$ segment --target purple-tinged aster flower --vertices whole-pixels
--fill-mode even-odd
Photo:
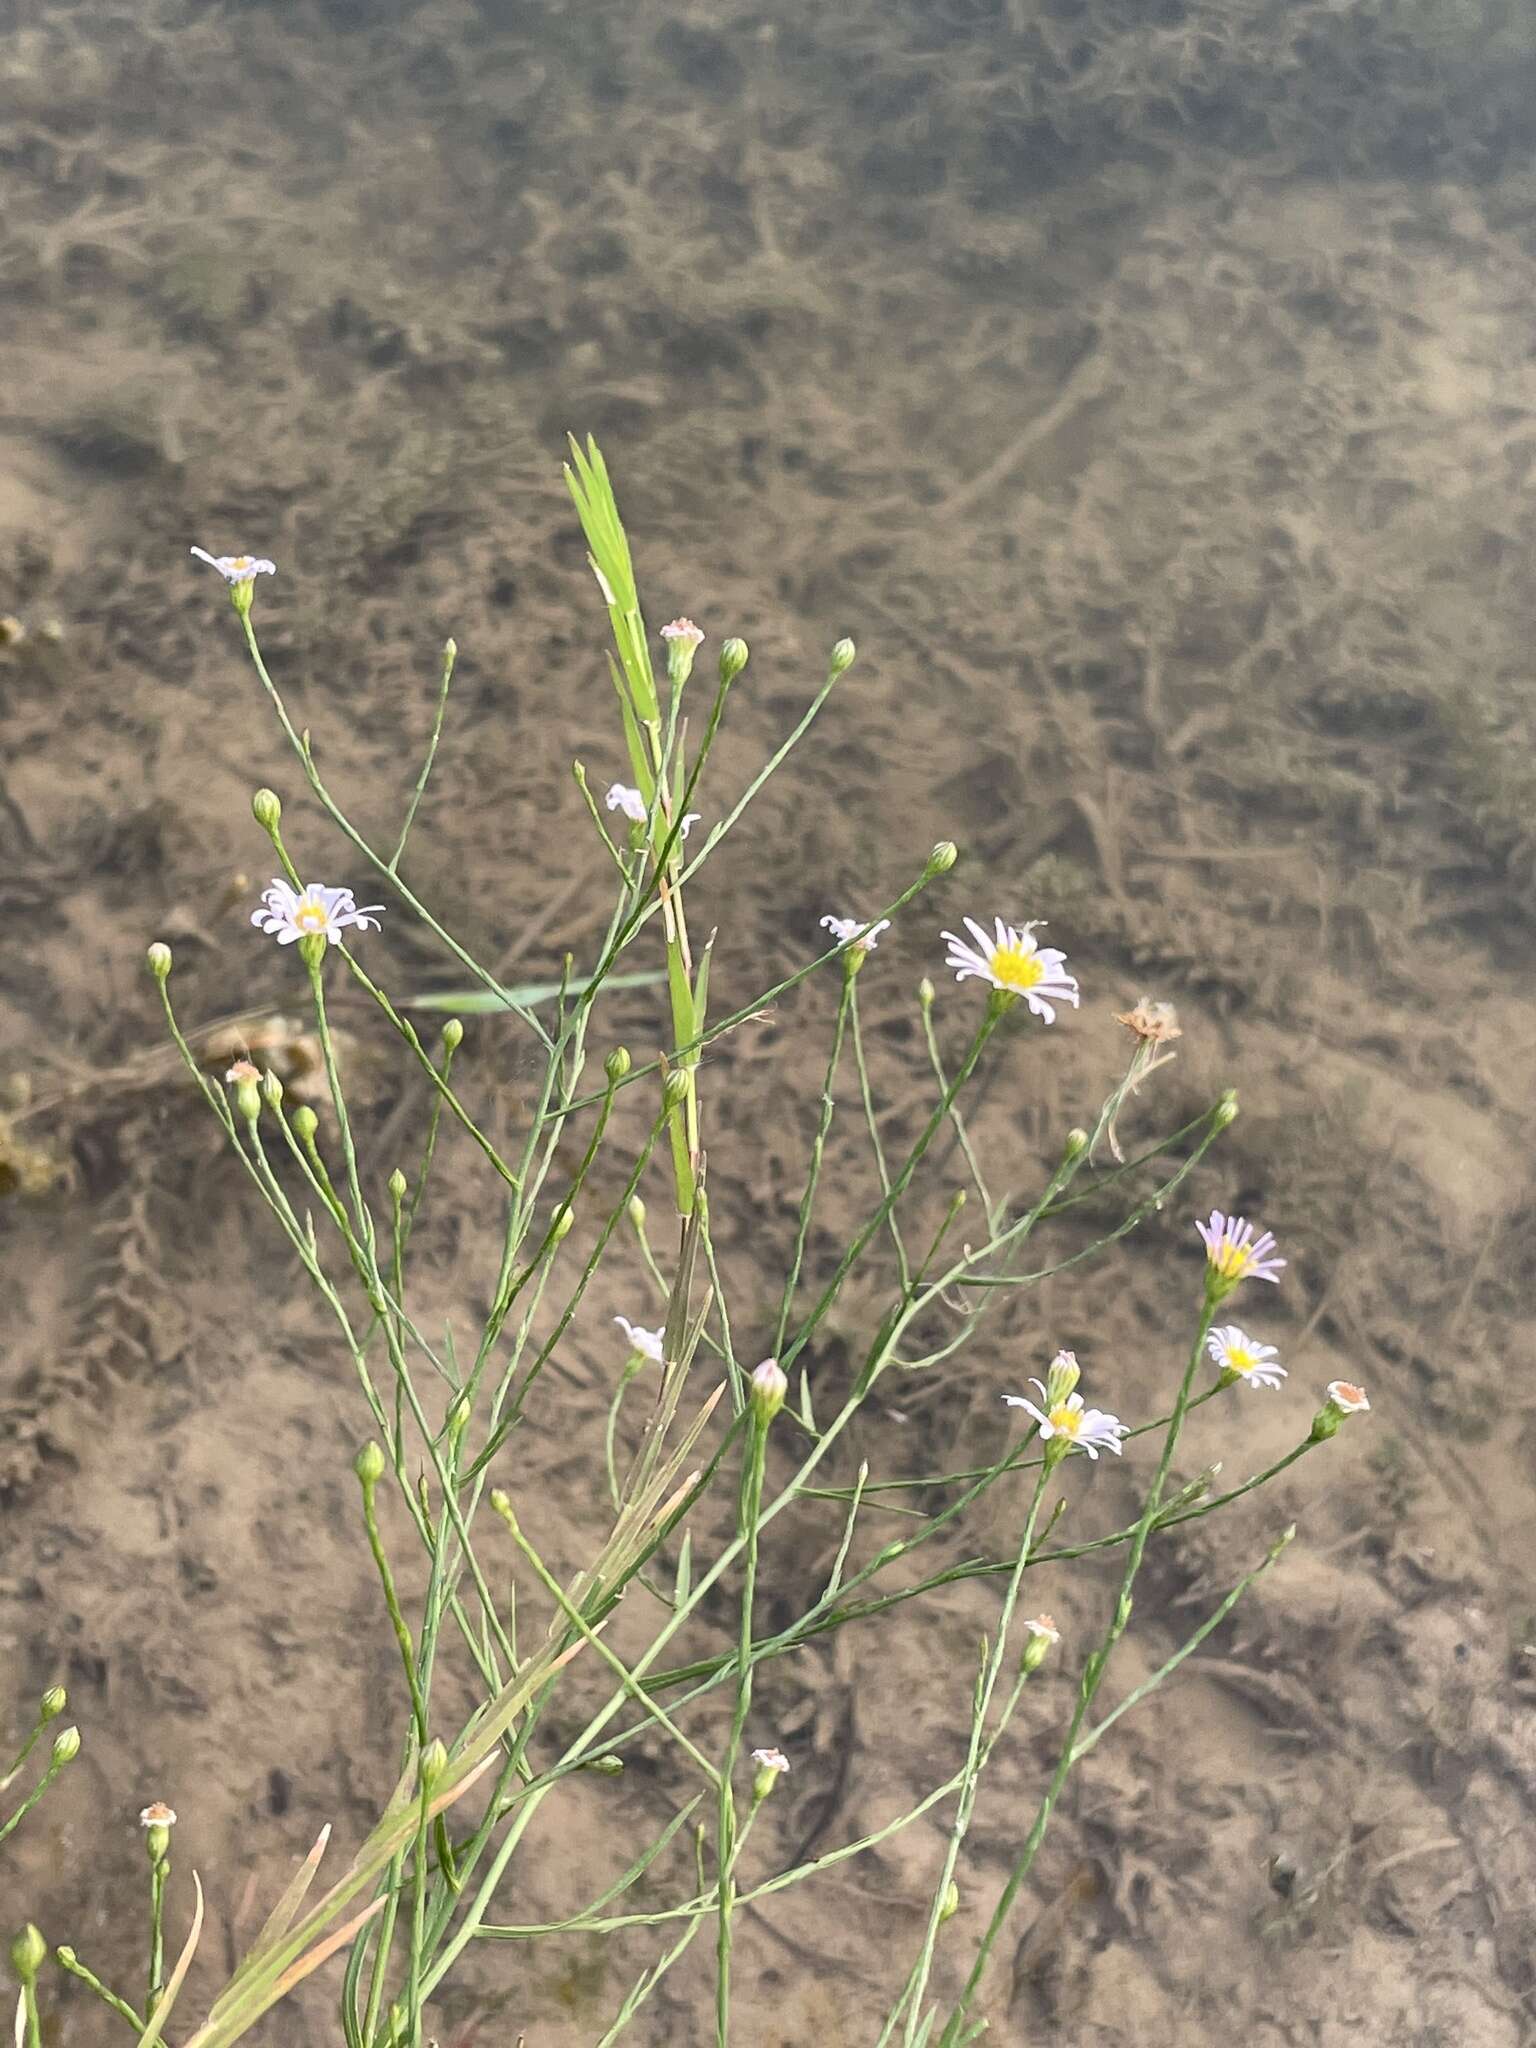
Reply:
[[[963,920],[973,944],[946,930],[942,935],[950,946],[945,965],[954,971],[958,982],[970,977],[982,979],[1007,996],[1024,998],[1032,1012],[1051,1024],[1055,1019],[1054,1003],[1080,1004],[1078,981],[1065,970],[1065,954],[1057,949],[1039,947],[1033,936],[1038,920],[1015,927],[995,918],[993,937],[975,920],[968,917]]]
[[[258,574],[275,574],[275,565],[270,559],[253,557],[247,555],[215,556],[194,545],[189,551],[191,555],[213,568],[231,585],[251,583]]]
[[[1354,1383],[1338,1380],[1328,1384],[1327,1392],[1330,1403],[1342,1413],[1346,1415],[1368,1411],[1371,1405],[1364,1390]]]
[[[1005,1395],[1001,1397],[1007,1405],[1024,1408],[1037,1423],[1042,1442],[1061,1439],[1065,1450],[1082,1449],[1095,1462],[1101,1449],[1120,1455],[1122,1448],[1120,1438],[1130,1432],[1113,1414],[1093,1408],[1086,1408],[1081,1394],[1074,1391],[1053,1406],[1042,1408],[1024,1396]],[[1043,1403],[1049,1400],[1046,1385],[1032,1378]]]
[[[890,927],[891,919],[881,919],[869,922],[856,918],[846,918],[828,914],[819,919],[820,925],[831,933],[840,946],[861,945],[867,952],[875,949],[880,934]]]
[[[664,1330],[650,1330],[634,1325],[623,1315],[613,1317],[614,1323],[622,1329],[634,1353],[650,1362],[661,1363],[664,1359]]]
[[[779,1748],[758,1748],[751,1753],[751,1759],[762,1769],[777,1775],[786,1774],[790,1769],[790,1763],[785,1754]]]
[[[688,617],[680,617],[661,628],[661,638],[669,643],[685,643],[691,651],[695,649],[702,643],[705,636],[702,630]]]
[[[1221,1326],[1210,1330],[1206,1342],[1207,1351],[1222,1373],[1232,1375],[1255,1387],[1278,1388],[1287,1376],[1286,1371],[1278,1362],[1277,1348],[1257,1342],[1236,1326]]]
[[[605,797],[605,806],[611,811],[619,811],[634,823],[644,824],[648,815],[645,800],[638,788],[615,783],[609,787]],[[679,829],[681,838],[686,839],[693,823],[698,821],[702,814],[694,812],[684,815]]]
[[[343,928],[378,928],[379,920],[374,914],[385,907],[380,904],[357,907],[352,890],[311,884],[296,892],[285,880],[276,877],[262,895],[261,907],[252,913],[251,922],[284,946],[307,937],[323,937],[331,944],[339,943]]]
[[[1216,1298],[1222,1298],[1244,1279],[1261,1279],[1275,1284],[1288,1261],[1275,1255],[1276,1240],[1271,1232],[1256,1233],[1256,1226],[1241,1217],[1228,1217],[1218,1210],[1212,1212],[1209,1222],[1197,1222],[1196,1227],[1206,1248],[1209,1269],[1208,1284]]]

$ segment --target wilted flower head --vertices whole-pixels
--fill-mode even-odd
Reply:
[[[621,1315],[614,1318],[614,1323],[623,1330],[633,1351],[652,1362],[661,1363],[664,1359],[664,1330],[649,1330],[635,1325]]]
[[[688,617],[679,617],[661,628],[661,638],[668,642],[684,643],[691,649],[697,649],[705,637],[703,631]]]
[[[177,1818],[175,1811],[162,1801],[154,1801],[141,1810],[139,1818],[141,1826],[146,1828],[155,1827],[168,1828],[176,1824]]]
[[[284,946],[306,937],[324,936],[331,944],[338,943],[344,927],[378,928],[376,913],[384,908],[380,903],[359,908],[350,889],[311,884],[296,892],[285,880],[276,877],[262,895],[262,907],[252,913],[251,922]]]
[[[190,550],[191,555],[213,568],[231,585],[251,583],[258,574],[275,574],[275,565],[270,559],[254,557],[247,555],[215,556],[194,545]]]
[[[1041,1639],[1053,1645],[1060,1640],[1060,1633],[1051,1616],[1043,1613],[1026,1621],[1025,1626],[1032,1636]]]
[[[819,919],[820,925],[829,931],[841,947],[857,943],[867,951],[875,949],[880,934],[890,927],[891,919],[881,919],[869,922],[856,918],[846,918],[828,914]]]
[[[1206,1340],[1207,1351],[1223,1374],[1230,1374],[1258,1387],[1278,1388],[1287,1375],[1285,1369],[1278,1364],[1278,1349],[1257,1342],[1236,1326],[1223,1326],[1211,1329]]]
[[[1046,1407],[1038,1406],[1026,1397],[1007,1395],[1001,1397],[1007,1405],[1025,1408],[1038,1425],[1040,1437],[1046,1444],[1058,1438],[1063,1446],[1059,1456],[1072,1449],[1082,1449],[1096,1462],[1100,1450],[1109,1450],[1118,1455],[1122,1449],[1120,1438],[1130,1432],[1113,1414],[1093,1408],[1086,1408],[1081,1394],[1074,1391],[1051,1405],[1046,1386],[1036,1379],[1031,1379]]]
[[[1116,1013],[1115,1020],[1141,1040],[1155,1045],[1164,1043],[1182,1036],[1175,1005],[1142,997],[1132,1009],[1124,1013]]]
[[[1288,1261],[1275,1255],[1276,1240],[1271,1232],[1256,1233],[1256,1227],[1243,1218],[1225,1216],[1221,1211],[1213,1211],[1208,1222],[1197,1222],[1196,1228],[1206,1248],[1208,1264],[1208,1285],[1216,1299],[1222,1298],[1246,1278],[1260,1279],[1276,1283]]]
[[[761,1769],[777,1774],[787,1773],[790,1769],[789,1760],[782,1751],[776,1748],[759,1748],[751,1753],[752,1760]]]
[[[1330,1402],[1345,1415],[1368,1411],[1371,1405],[1364,1390],[1356,1384],[1340,1380],[1328,1384],[1327,1391]]]
[[[248,1059],[241,1056],[226,1072],[225,1079],[229,1085],[236,1086],[259,1083],[260,1077],[259,1069]]]
[[[643,796],[638,788],[615,783],[606,792],[605,805],[611,811],[619,811],[633,822],[643,824],[647,817],[647,807]],[[680,836],[686,840],[693,823],[698,821],[702,814],[691,812],[684,815],[679,828]]]
[[[1005,995],[1024,998],[1032,1012],[1050,1023],[1055,1021],[1054,1003],[1067,1002],[1077,1007],[1080,997],[1077,980],[1065,971],[1065,954],[1058,949],[1039,947],[1033,936],[1038,921],[1014,927],[997,918],[992,936],[975,920],[968,917],[963,920],[973,944],[948,931],[942,933],[950,948],[945,962],[960,982],[968,977],[980,978]]]

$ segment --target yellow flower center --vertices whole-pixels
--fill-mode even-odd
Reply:
[[[230,559],[230,568],[238,575],[242,575],[253,566],[253,557],[239,556]]]
[[[1011,990],[1023,991],[1035,986],[1044,978],[1044,972],[1036,949],[1011,943],[993,951],[989,965],[998,985]]]
[[[1240,1247],[1224,1239],[1210,1259],[1215,1271],[1224,1279],[1234,1280],[1242,1276],[1251,1261],[1252,1253],[1248,1247]]]
[[[308,933],[323,932],[328,926],[328,913],[323,905],[312,902],[304,902],[299,905],[294,914],[294,923],[301,930]]]
[[[1075,1439],[1080,1432],[1084,1411],[1067,1405],[1063,1404],[1051,1409],[1049,1419],[1054,1430],[1058,1433]]]
[[[1230,1369],[1246,1375],[1250,1373],[1256,1368],[1258,1361],[1251,1350],[1241,1347],[1229,1347],[1226,1354],[1226,1366]]]

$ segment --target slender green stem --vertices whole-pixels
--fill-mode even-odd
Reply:
[[[751,1707],[754,1675],[753,1644],[759,1530],[769,1423],[754,1407],[740,1492],[738,1531],[744,1544],[743,1583],[739,1614],[735,1696],[727,1745],[720,1768],[717,1843],[716,2048],[728,2048],[731,1988],[732,1918],[735,1901],[735,1871],[738,1849],[733,1777]]]
[[[440,685],[427,749],[420,773],[409,803],[397,842],[385,869],[392,877],[395,873],[403,855],[434,765],[444,721],[457,651],[455,642],[450,638],[444,645]]]
[[[145,2021],[130,2004],[113,1991],[82,1963],[72,1949],[65,1947],[54,1950],[56,1961],[67,1973],[86,1985],[97,1997],[139,2034],[144,2030]]]
[[[795,1241],[781,1301],[772,1353],[777,1357],[782,1350],[814,1212],[826,1142],[835,1111],[835,1087],[848,1019],[854,1000],[854,977],[845,970],[821,1100],[819,1120],[813,1143],[805,1188],[800,1202]]]

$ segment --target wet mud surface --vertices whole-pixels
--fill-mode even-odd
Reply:
[[[717,755],[716,810],[799,715],[840,632],[861,652],[815,732],[708,873],[718,1008],[735,1008],[806,955],[820,914],[884,901],[951,835],[963,862],[884,942],[861,982],[875,1078],[899,1132],[927,1098],[914,991],[958,914],[1045,916],[1084,984],[1082,1011],[1001,1044],[975,1129],[998,1183],[1026,1187],[1124,1066],[1117,1012],[1144,993],[1178,1002],[1186,1034],[1122,1133],[1143,1141],[1235,1083],[1245,1110],[1190,1202],[1261,1212],[1293,1259],[1263,1326],[1292,1371],[1287,1389],[1206,1409],[1186,1456],[1240,1478],[1293,1443],[1326,1380],[1363,1380],[1373,1414],[1253,1502],[1154,1551],[1122,1678],[1145,1676],[1293,1516],[1301,1535],[1210,1648],[1096,1754],[1065,1800],[987,2011],[999,2041],[1510,2045],[1531,2038],[1536,1969],[1531,1517],[1532,724],[1536,56],[1511,29],[1450,36],[1431,9],[987,4],[697,9],[374,3],[208,7],[22,9],[6,37],[0,129],[0,613],[1,1042],[0,1720],[62,1678],[86,1741],[44,1829],[12,1843],[5,1895],[105,1972],[137,1973],[140,1805],[166,1797],[211,1903],[194,1992],[228,1967],[322,1821],[359,1832],[392,1782],[399,1693],[350,1478],[361,1404],[315,1308],[164,1049],[143,945],[169,939],[186,1023],[258,1041],[298,1092],[315,1078],[296,973],[246,922],[268,864],[249,790],[282,790],[299,865],[353,881],[301,789],[193,542],[276,557],[259,612],[271,666],[363,829],[388,838],[427,740],[442,638],[462,648],[442,754],[407,863],[413,885],[500,974],[546,975],[599,932],[603,866],[568,771],[621,772],[589,573],[557,471],[564,430],[596,431],[616,473],[651,619],[682,611],[754,648]],[[973,1585],[772,1666],[757,1695],[766,1738],[794,1753],[763,1868],[875,1828],[961,1757],[971,1658],[995,1601]],[[1188,1215],[1169,1211],[1082,1284],[1067,1275],[1007,1306],[961,1367],[884,1400],[849,1453],[890,1472],[955,1467],[995,1443],[998,1397],[1068,1343],[1121,1415],[1148,1413],[1172,1383],[1194,1305]],[[926,1823],[750,1924],[739,1969],[745,2041],[868,2043],[917,1938],[941,1837]],[[706,1069],[714,1204],[742,1314],[770,1315],[815,1115],[833,996],[818,982],[727,1041]],[[537,1497],[545,1549],[570,1563],[601,1533],[592,1474],[615,1359],[610,1316],[650,1308],[640,1264],[596,1290],[502,1482]],[[594,2041],[654,1948],[639,1938],[487,1951],[436,2017],[443,2044]],[[614,1876],[613,1841],[656,1833],[675,1810],[669,1764],[652,1754],[614,1781],[585,1778],[526,1852],[508,1919],[568,1912]],[[494,1188],[471,1152],[452,1147],[421,1234],[423,1312],[469,1331],[493,1256]],[[960,1934],[1000,1882],[1071,1692],[1067,1664],[1022,1709],[973,1833]],[[337,1015],[379,1177],[418,1143],[427,1108],[374,1018]],[[495,1131],[518,1129],[528,1072],[511,1029],[476,1023],[462,1069]],[[444,986],[452,968],[397,916],[368,956],[394,992]],[[870,1184],[853,1120],[835,1134],[817,1272]],[[681,1965],[633,2038],[705,2042],[702,1976]],[[1104,1612],[1106,1577],[1043,1568],[1039,1602],[1080,1639]],[[1073,1473],[1074,1539],[1124,1521],[1133,1473]],[[770,1559],[787,1619],[836,1536],[807,1522]],[[854,1283],[815,1365],[834,1385],[879,1304]],[[615,998],[603,1032],[649,1050],[661,1025],[646,996]],[[1020,1504],[995,1497],[953,1557],[1006,1546]],[[293,2005],[289,2039],[336,2039],[328,1983]],[[56,2040],[103,2039],[98,2009],[61,1995]],[[944,1043],[964,1040],[970,991],[940,989]]]

